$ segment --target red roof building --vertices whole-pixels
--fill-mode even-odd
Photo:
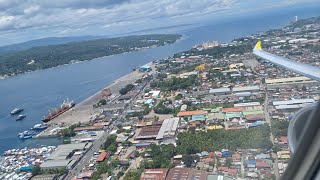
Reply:
[[[238,154],[232,154],[232,159],[235,160],[240,160],[241,158],[240,154],[236,153]]]
[[[244,107],[233,107],[231,108],[224,108],[223,107],[222,112],[241,112],[245,110]]]
[[[283,136],[279,138],[279,142],[288,143],[288,137]]]
[[[99,162],[105,161],[103,160],[107,157],[108,153],[105,151],[101,152],[101,153],[98,157],[96,161]]]
[[[218,167],[217,170],[219,171],[228,172],[229,167],[228,169],[228,167]]]
[[[208,157],[213,158],[214,158],[215,154],[214,152],[210,152]]]
[[[195,115],[202,115],[206,114],[206,111],[202,110],[197,110],[193,111],[182,111],[177,114],[178,117],[190,116]]]
[[[160,168],[156,169],[145,169],[140,178],[140,180],[165,180],[166,177],[169,169],[165,168]]]
[[[231,175],[236,175],[238,171],[237,169],[228,169],[227,172]]]
[[[271,168],[270,164],[269,164],[265,162],[258,162],[257,160],[256,164],[256,168],[261,169],[270,169]]]

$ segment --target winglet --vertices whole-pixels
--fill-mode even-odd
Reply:
[[[261,41],[258,41],[257,44],[256,44],[254,49],[257,50],[262,50],[261,47]]]

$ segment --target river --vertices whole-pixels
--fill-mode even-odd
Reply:
[[[205,41],[216,40],[226,42],[238,37],[244,36],[289,24],[293,19],[295,15],[306,18],[320,15],[319,8],[313,7],[309,7],[309,9],[303,8],[290,9],[286,11],[273,12],[273,13],[260,14],[254,17],[240,17],[223,21],[211,22],[201,26],[192,26],[187,29],[173,29],[167,30],[153,31],[159,33],[176,33],[183,34],[183,38],[174,44],[156,48],[99,58],[91,61],[87,61],[29,73],[1,80],[0,81],[0,155],[5,150],[15,148],[20,148],[29,146],[52,145],[57,145],[62,140],[54,139],[31,139],[22,141],[17,139],[17,134],[32,127],[34,125],[41,122],[41,117],[47,114],[49,109],[56,107],[61,104],[63,100],[68,98],[73,100],[79,102],[98,91],[118,78],[132,71],[132,68],[145,64],[153,60],[165,58],[174,54],[174,53],[189,49],[195,44],[201,43]],[[14,117],[9,116],[10,111],[16,107],[24,108],[24,112],[27,116],[24,120],[16,122]]]

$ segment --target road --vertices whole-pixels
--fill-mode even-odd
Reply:
[[[271,119],[269,113],[270,112],[268,108],[269,101],[268,98],[268,94],[266,90],[265,97],[264,108],[264,112],[267,124],[268,123],[271,129]],[[280,177],[278,165],[278,161],[277,156],[276,154],[272,152],[272,156],[275,160],[275,163],[273,163],[274,172],[277,180],[281,178]],[[272,133],[272,130],[270,134],[270,139],[272,142],[273,145],[274,143],[274,137]]]
[[[106,130],[100,138],[94,141],[92,146],[91,147],[83,156],[73,169],[69,171],[67,175],[64,179],[69,180],[81,173],[81,171],[85,166],[88,161],[93,157],[94,153],[94,152],[98,151],[101,146],[106,140],[109,135],[110,131],[112,131],[117,124],[119,124],[123,123],[122,121],[125,115],[126,110],[129,108],[132,103],[138,96],[142,92],[144,92],[144,90],[148,83],[145,83],[138,93],[137,91],[136,96],[133,97],[121,113],[116,120],[112,121],[111,125],[109,126],[108,130]]]
[[[94,152],[98,151],[98,150],[101,146],[106,140],[109,134],[110,130],[108,130],[103,133],[103,134],[98,140],[94,141],[92,146],[91,147],[83,156],[73,169],[69,171],[68,175],[64,178],[68,180],[69,180],[73,178],[75,176],[79,174],[80,174],[81,170],[85,167],[86,163],[93,157],[94,153]]]

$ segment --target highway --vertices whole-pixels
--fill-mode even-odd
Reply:
[[[108,130],[104,132],[102,136],[98,139],[94,141],[92,146],[91,147],[83,156],[73,169],[69,171],[68,175],[64,178],[67,180],[69,180],[71,179],[75,176],[79,174],[80,174],[81,170],[85,167],[86,163],[92,158],[94,154],[106,140],[110,132],[109,128]],[[111,127],[110,128],[111,130]]]

